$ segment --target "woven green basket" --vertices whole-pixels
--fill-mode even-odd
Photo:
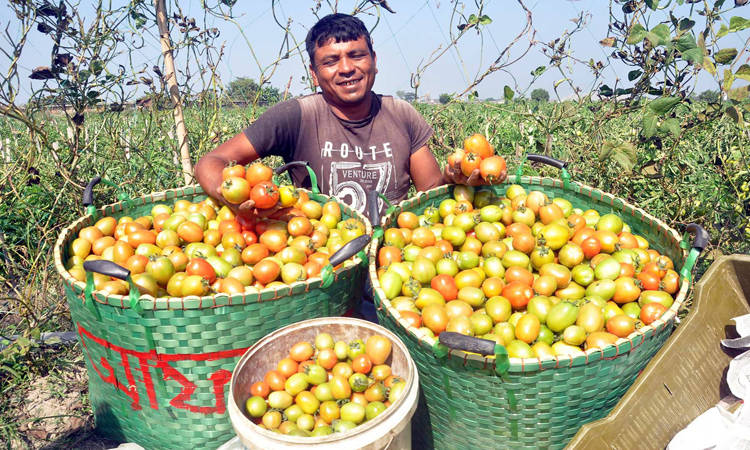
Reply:
[[[613,212],[620,214],[637,234],[644,236],[654,248],[673,259],[676,266],[684,269],[679,293],[673,306],[660,319],[603,349],[590,349],[581,356],[560,356],[553,359],[526,358],[509,358],[500,345],[494,358],[448,348],[409,325],[391,305],[380,286],[377,275],[377,242],[370,247],[370,277],[375,293],[375,302],[380,323],[398,335],[406,344],[418,367],[422,392],[419,408],[414,417],[414,449],[562,449],[583,424],[606,416],[672,332],[676,315],[686,299],[690,284],[690,270],[701,250],[692,249],[689,258],[679,234],[658,219],[614,196],[569,180],[566,171],[564,180],[522,176],[509,177],[508,183],[518,183],[528,190],[540,190],[552,198],[561,196],[582,209],[593,208],[602,214]],[[452,198],[454,186],[442,186],[400,203],[383,220],[383,230],[394,226],[399,212],[410,211],[420,215],[428,206],[438,206],[443,199]],[[506,185],[492,187],[496,192],[504,194]]]
[[[68,246],[82,228],[95,224],[94,215],[88,214],[63,230],[55,246],[55,265],[62,278],[73,321],[83,348],[89,376],[89,392],[98,430],[113,440],[134,442],[150,450],[169,449],[214,449],[235,435],[226,410],[227,384],[238,360],[251,345],[271,332],[290,324],[313,318],[342,315],[359,301],[366,275],[366,261],[358,256],[353,263],[333,272],[334,282],[325,289],[321,277],[276,289],[264,289],[255,294],[156,299],[145,295],[131,305],[129,297],[94,292],[93,301],[85,301],[85,284],[74,279],[64,267]],[[154,203],[171,204],[180,199],[199,201],[206,197],[200,187],[186,187],[119,202],[99,209],[99,215],[116,217],[148,215]],[[372,230],[368,220],[342,203],[342,218],[354,217],[365,222],[368,236]],[[331,198],[318,194],[310,196],[322,203]]]

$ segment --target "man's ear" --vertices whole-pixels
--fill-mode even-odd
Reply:
[[[315,73],[314,65],[311,63],[309,66],[310,73],[313,80],[314,86],[319,87],[319,85],[316,72]]]
[[[373,60],[373,64],[375,68],[375,72],[376,74],[378,73],[377,64],[377,56],[374,50],[372,52]]]

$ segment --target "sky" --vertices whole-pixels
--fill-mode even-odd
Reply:
[[[426,63],[437,49],[448,46],[451,16],[455,2],[450,0],[387,0],[395,15],[381,9],[379,22],[372,32],[379,70],[374,88],[377,93],[394,95],[398,91],[411,91],[410,80],[420,64]],[[516,0],[485,0],[484,12],[493,22],[483,27],[481,35],[472,30],[461,38],[457,47],[444,54],[425,70],[420,80],[419,95],[438,98],[440,94],[463,92],[476,76],[484,72],[500,53],[521,31],[526,23],[525,14]],[[250,46],[261,66],[267,66],[276,60],[285,33],[274,20],[270,0],[239,0],[233,9],[236,26],[221,18],[208,17],[204,24],[200,1],[179,1],[180,7],[185,14],[196,18],[198,27],[216,27],[221,33],[216,43],[224,44],[224,55],[218,67],[218,73],[225,85],[238,77],[258,78],[261,70],[252,55]],[[549,42],[576,26],[570,20],[584,12],[589,24],[572,38],[575,58],[585,61],[592,59],[606,63],[609,49],[598,44],[606,36],[609,19],[609,0],[522,0],[531,11],[536,41]],[[532,79],[530,72],[550,61],[541,53],[541,44],[536,44],[522,59],[508,68],[508,73],[500,71],[491,74],[476,88],[481,98],[502,98],[505,84],[525,91]],[[322,3],[319,16],[331,12],[331,4],[338,4],[338,12],[351,12],[358,2],[354,0],[275,0],[276,15],[283,24],[291,17],[291,29],[296,41],[303,42],[308,29],[317,21],[311,10],[318,3]],[[49,64],[50,38],[32,30],[27,47],[20,61],[22,81],[21,100],[42,83],[26,79],[30,69]],[[270,82],[283,90],[291,77],[290,93],[297,95],[305,93],[304,71],[298,55],[280,63]],[[585,93],[595,87],[590,68],[569,59],[565,64],[567,77]],[[159,61],[160,45],[156,33],[145,36],[145,46],[132,54],[135,65],[146,64],[150,67]],[[619,78],[621,86],[628,87],[627,74],[630,69],[615,59],[604,70],[602,81],[612,87]],[[554,99],[553,85],[565,76],[556,70],[547,70],[526,92],[527,97],[533,88],[545,88]],[[718,88],[710,76],[699,74],[697,81],[698,91]],[[528,35],[521,38],[508,55],[515,60],[528,46]],[[10,15],[0,13],[0,28],[19,28]],[[744,35],[730,34],[726,43],[741,47]],[[375,14],[360,14],[369,29],[376,25]],[[464,1],[466,15],[476,12],[475,0]],[[559,91],[561,98],[570,95],[573,90],[566,84],[561,84]],[[0,73],[7,71],[7,59],[3,57],[0,63]],[[667,20],[667,11],[656,12],[656,19]],[[82,2],[78,7],[85,18],[88,2]],[[177,58],[178,70],[183,62],[184,53]],[[178,38],[178,31],[173,31],[173,38]],[[741,10],[735,14],[745,16]]]

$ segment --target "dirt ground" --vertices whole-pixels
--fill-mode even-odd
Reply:
[[[86,403],[87,379],[86,370],[84,366],[72,365],[65,371],[58,371],[36,379],[31,384],[23,398],[18,398],[15,418],[18,432],[13,434],[10,447],[15,450],[55,450],[59,449],[102,450],[116,447],[120,444],[102,438],[93,432],[93,417]]]

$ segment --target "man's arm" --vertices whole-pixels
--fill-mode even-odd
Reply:
[[[195,166],[195,176],[198,182],[206,193],[217,198],[238,212],[245,214],[249,214],[255,205],[250,202],[246,202],[241,205],[232,205],[225,201],[221,195],[222,171],[230,161],[236,161],[237,164],[246,165],[258,159],[259,155],[244,133],[241,132],[220,145],[202,157]]]
[[[424,145],[411,155],[410,160],[410,175],[417,191],[420,192],[429,190],[439,186],[445,183],[437,161],[434,155],[429,149],[427,145]]]

